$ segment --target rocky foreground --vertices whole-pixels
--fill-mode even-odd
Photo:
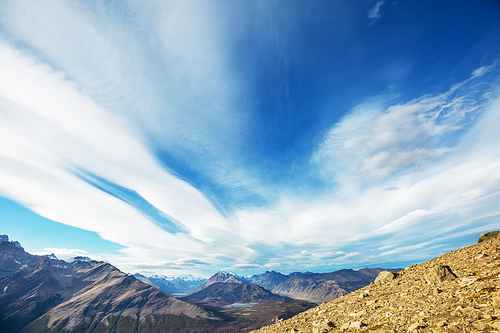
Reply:
[[[372,332],[376,333],[401,332],[500,332],[500,233],[496,231],[481,236],[477,244],[454,251],[420,264],[411,266],[396,274],[389,272],[382,272],[373,284],[297,315],[290,319],[278,321],[276,324],[264,327],[254,332],[281,332],[294,333],[311,332],[315,333],[332,332]]]

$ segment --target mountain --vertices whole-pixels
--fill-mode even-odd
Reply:
[[[220,271],[212,276],[197,287],[188,292],[186,295],[191,295],[200,291],[215,283],[229,283],[246,284],[250,283],[248,279],[231,272],[226,272]]]
[[[83,332],[104,331],[139,332],[141,324],[147,324],[159,331],[170,331],[169,325],[173,327],[181,322],[188,326],[200,320],[204,323],[220,321],[220,318],[210,311],[174,298],[149,285],[143,283],[132,276],[123,273],[109,263],[93,261],[89,262],[79,260],[68,263],[62,260],[56,260],[43,256],[37,256],[27,253],[13,242],[3,241],[0,245],[0,315],[0,332],[42,332],[66,330]],[[199,323],[200,328],[207,325]],[[178,327],[172,331],[180,331]]]
[[[248,278],[249,282],[260,286],[270,291],[276,287],[276,286],[285,281],[290,277],[281,273],[273,271],[266,271],[265,273],[254,275]]]
[[[225,282],[219,282],[210,285],[200,291],[183,298],[185,300],[203,301],[200,304],[220,307],[225,305],[229,305],[235,303],[256,303],[273,300],[281,299],[282,297],[274,294],[260,286],[253,284],[248,284]]]
[[[290,318],[296,314],[307,310],[315,306],[315,304],[304,301],[285,298],[274,294],[262,287],[254,284],[235,283],[227,282],[219,282],[210,285],[198,292],[182,298],[182,300],[198,305],[213,309],[222,314],[229,315],[234,319],[235,327],[240,328],[234,331],[241,331],[246,332],[250,330],[270,324],[276,320]]]
[[[296,274],[273,288],[272,293],[297,299],[307,300],[318,303],[329,301],[363,287],[374,281],[378,273],[385,270],[380,268],[366,268],[356,271],[349,269],[345,269],[329,273],[314,273],[308,272],[301,274]],[[390,270],[396,272],[400,269]]]
[[[362,332],[500,332],[500,232],[482,234],[478,243],[445,254],[420,264],[410,266],[395,274],[388,272],[381,272],[373,284],[297,315],[291,318],[255,331],[259,333],[284,332],[332,332],[337,331]]]
[[[183,294],[197,287],[207,280],[203,278],[196,278],[191,275],[184,275],[176,277],[170,277],[159,275],[154,275],[147,277],[138,273],[133,276],[143,282],[155,287],[168,294],[176,296],[176,295]]]

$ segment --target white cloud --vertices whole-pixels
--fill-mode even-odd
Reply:
[[[340,177],[348,177],[348,175],[357,175],[369,181],[379,181],[388,177],[393,176],[412,167],[420,168],[428,161],[438,158],[456,149],[452,147],[440,146],[442,139],[467,126],[478,112],[490,101],[490,91],[483,91],[479,94],[475,86],[470,86],[470,78],[452,87],[448,92],[435,96],[424,96],[406,103],[390,106],[383,111],[380,102],[362,104],[355,109],[332,129],[314,157],[314,161],[323,169],[327,177],[329,170],[335,170],[335,182]]]
[[[248,187],[257,192],[275,196],[266,185],[256,184],[249,172],[232,159],[240,146],[245,119],[245,107],[238,98],[245,87],[232,75],[214,11],[206,2],[166,2],[166,10],[159,10],[154,2],[128,5],[142,7],[129,22],[120,22],[97,5],[92,15],[84,3],[56,1],[50,2],[3,1],[0,19],[14,40],[27,46],[22,52],[9,45],[9,41],[0,41],[0,139],[7,143],[0,148],[0,194],[21,203],[44,217],[80,228],[97,232],[103,238],[126,246],[119,255],[102,255],[127,272],[147,268],[163,273],[190,267],[195,273],[217,268],[250,269],[276,267],[292,270],[297,262],[303,267],[318,267],[332,262],[353,266],[367,261],[367,248],[373,249],[374,258],[389,259],[391,251],[411,261],[441,251],[434,244],[498,226],[500,192],[499,100],[489,100],[481,87],[468,84],[494,70],[492,66],[477,68],[469,79],[438,96],[426,96],[390,107],[384,100],[361,104],[332,129],[313,157],[312,164],[332,186],[320,198],[306,199],[299,193],[288,192],[269,208],[241,209],[229,218],[223,217],[200,191],[165,171],[151,150],[160,146],[176,157],[190,156],[193,170],[204,171],[217,184]],[[82,170],[135,192],[150,204],[183,224],[188,233],[169,233],[141,211],[83,180]],[[378,1],[368,15],[373,22],[380,18],[384,1]],[[467,133],[459,143],[453,136],[460,130]],[[137,31],[133,20],[138,20],[145,31]],[[431,242],[413,252],[412,247],[425,242]],[[164,73],[155,73],[158,68],[166,69]]]
[[[320,167],[326,178],[329,172],[336,183],[330,193],[325,193],[320,199],[306,200],[294,195],[284,199],[271,210],[247,211],[238,212],[243,231],[251,235],[264,228],[270,232],[259,236],[268,246],[253,249],[268,257],[270,262],[300,262],[302,266],[318,267],[336,262],[343,264],[342,258],[345,253],[354,254],[347,262],[351,267],[390,261],[416,261],[426,259],[454,248],[452,240],[479,233],[498,227],[500,212],[495,202],[500,199],[500,133],[497,129],[500,124],[500,106],[499,89],[484,91],[481,95],[498,96],[494,99],[480,98],[474,103],[467,101],[477,95],[475,89],[464,86],[439,96],[426,96],[407,103],[382,109],[379,104],[363,105],[335,126],[311,162]],[[442,139],[456,132],[457,127],[468,130],[452,147],[440,147]],[[467,114],[475,117],[474,126],[468,128]],[[303,250],[310,254],[304,262]],[[414,168],[415,163],[420,163],[422,167]],[[366,178],[373,180],[367,184]]]
[[[372,20],[372,23],[381,18],[381,8],[385,1],[384,0],[380,0],[378,1],[377,1],[373,8],[368,12],[368,18]]]
[[[75,257],[80,256],[84,256],[88,257],[93,260],[101,261],[105,261],[106,259],[105,257],[99,254],[89,254],[87,251],[79,249],[54,248],[44,248],[43,251],[34,253],[32,254],[39,255],[48,255],[53,254],[59,259],[67,261],[71,261]]]
[[[165,257],[168,250],[191,248],[193,252],[214,251],[210,242],[231,231],[228,223],[199,191],[164,171],[136,132],[122,119],[96,104],[73,83],[65,80],[63,76],[46,65],[39,64],[3,43],[0,43],[0,120],[2,142],[10,142],[2,147],[0,154],[0,193],[23,204],[44,217],[80,228],[97,232],[103,238],[129,247],[122,251],[140,261],[144,257],[154,259],[159,256]],[[133,189],[153,205],[182,223],[191,231],[189,235],[172,235],[161,229],[146,216],[126,203],[102,191],[78,177],[81,169],[124,187]],[[227,251],[235,251],[240,245],[237,238],[233,237],[234,242],[228,241]],[[170,254],[174,258],[180,254]]]
[[[492,71],[496,66],[497,65],[492,65],[488,66],[483,66],[476,69],[472,72],[472,78],[482,77],[484,75]]]

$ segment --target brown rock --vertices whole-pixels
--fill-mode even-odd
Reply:
[[[333,322],[329,321],[316,321],[312,324],[313,328],[313,333],[325,333],[335,326]]]
[[[437,327],[442,327],[446,325],[447,323],[447,321],[443,319],[438,321],[433,325]]]
[[[350,325],[350,324],[351,323],[348,322],[344,323],[344,324],[340,326],[340,330],[345,330],[349,329]]]
[[[395,273],[388,271],[383,271],[381,272],[380,272],[374,282],[376,286],[377,285],[382,285],[387,283],[395,279],[396,275]]]
[[[473,308],[475,307],[469,307],[461,309],[462,312],[471,312],[477,309]]]
[[[492,260],[486,259],[479,259],[481,260],[477,260],[475,263],[476,265],[481,266],[486,265],[492,262],[490,261]]]
[[[442,265],[438,265],[430,269],[428,273],[424,276],[425,280],[430,284],[435,284],[440,283],[446,281],[450,281],[456,279],[456,275],[452,272],[449,266]]]
[[[408,328],[408,332],[410,332],[419,328],[422,328],[427,326],[423,323],[418,322],[413,324]]]
[[[354,322],[350,323],[349,328],[350,329],[358,329],[362,327],[367,326],[367,324],[360,321],[356,322]]]
[[[482,234],[479,238],[478,241],[478,243],[480,243],[486,241],[488,241],[492,239],[500,239],[500,232],[498,231],[493,231]]]

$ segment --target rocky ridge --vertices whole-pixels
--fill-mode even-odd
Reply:
[[[297,333],[308,332],[318,333],[331,332],[371,332],[378,333],[411,332],[500,332],[500,233],[492,232],[480,236],[479,243],[447,253],[423,263],[411,266],[396,274],[380,273],[376,282],[349,294],[318,306],[293,317],[262,328],[254,332],[258,333],[277,332]]]

